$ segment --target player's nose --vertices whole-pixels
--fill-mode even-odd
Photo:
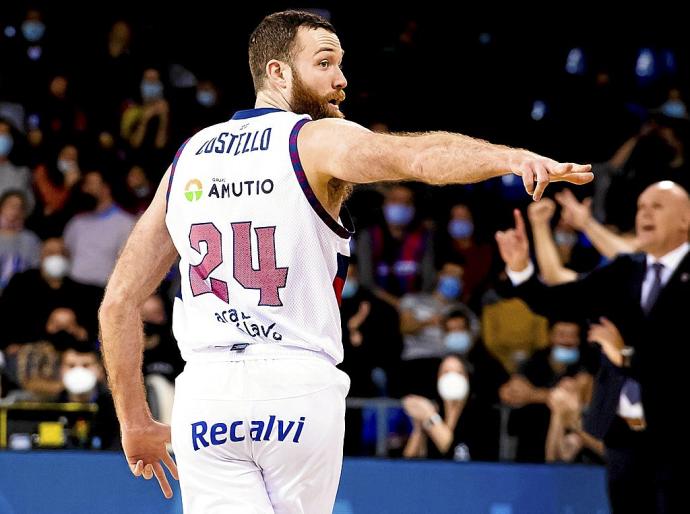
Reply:
[[[344,74],[340,68],[339,69],[338,67],[336,76],[334,80],[333,87],[336,89],[343,89],[347,87],[347,80],[344,75]]]

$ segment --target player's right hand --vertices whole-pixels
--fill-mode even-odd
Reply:
[[[144,426],[126,429],[122,427],[122,443],[124,452],[131,471],[136,477],[143,476],[144,479],[149,480],[155,476],[165,497],[172,498],[173,492],[160,461],[165,464],[173,478],[178,479],[176,463],[168,452],[166,446],[171,440],[170,426],[152,420]]]
[[[594,176],[591,170],[591,164],[560,163],[552,159],[527,151],[520,151],[519,157],[511,166],[513,173],[522,177],[524,186],[528,194],[532,195],[534,201],[538,201],[549,183],[563,181],[579,185],[585,184],[593,180]]]

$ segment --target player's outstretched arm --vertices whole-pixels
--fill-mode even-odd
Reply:
[[[338,119],[323,119],[305,124],[298,138],[298,146],[302,163],[306,172],[311,175],[318,174],[354,183],[363,183],[390,180],[411,180],[434,184],[471,183],[511,173],[521,176],[527,192],[537,201],[549,182],[565,181],[575,184],[583,184],[592,180],[591,166],[571,163],[561,163],[526,150],[497,145],[456,133],[438,132],[399,135],[374,133],[352,122]]]
[[[166,449],[166,443],[170,441],[170,427],[153,420],[147,404],[142,371],[143,339],[143,326],[140,314],[141,305],[155,290],[176,259],[177,253],[165,225],[166,192],[169,173],[169,169],[163,179],[150,206],[135,226],[109,280],[99,314],[99,320],[104,360],[111,389],[121,427],[123,448],[131,471],[136,476],[143,476],[146,480],[156,477],[166,498],[172,497],[172,491],[162,467],[161,461],[167,466],[173,477],[177,479],[176,465]]]

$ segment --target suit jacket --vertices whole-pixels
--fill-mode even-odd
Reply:
[[[627,378],[625,372],[611,363],[602,352],[600,367],[595,377],[592,398],[584,419],[584,427],[586,431],[595,437],[603,440],[608,434],[616,415],[621,391]]]
[[[551,317],[576,316],[594,322],[604,315],[618,327],[626,344],[635,348],[631,368],[621,370],[622,374],[629,373],[640,382],[642,398],[651,442],[661,454],[674,460],[686,456],[690,451],[685,441],[688,429],[679,419],[687,401],[682,395],[688,390],[686,376],[690,362],[690,253],[686,255],[662,290],[649,313],[645,315],[640,305],[642,284],[646,273],[646,254],[640,253],[619,256],[612,263],[601,267],[574,282],[549,287],[540,282],[535,275],[515,289],[516,294],[521,297],[537,312]]]

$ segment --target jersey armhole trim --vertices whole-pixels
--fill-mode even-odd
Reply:
[[[169,198],[172,186],[173,179],[176,168],[177,163],[180,157],[183,150],[188,142],[190,141],[191,137],[183,143],[177,151],[171,166],[171,170],[166,194],[166,213],[167,213],[169,201]]]
[[[297,141],[299,132],[304,125],[311,120],[307,119],[301,119],[296,123],[291,132],[289,140],[289,147],[291,160],[296,177],[305,196],[311,205],[315,212],[328,227],[340,237],[344,239],[349,239],[352,233],[340,224],[329,214],[318,200],[309,183],[302,166],[298,151]]]

